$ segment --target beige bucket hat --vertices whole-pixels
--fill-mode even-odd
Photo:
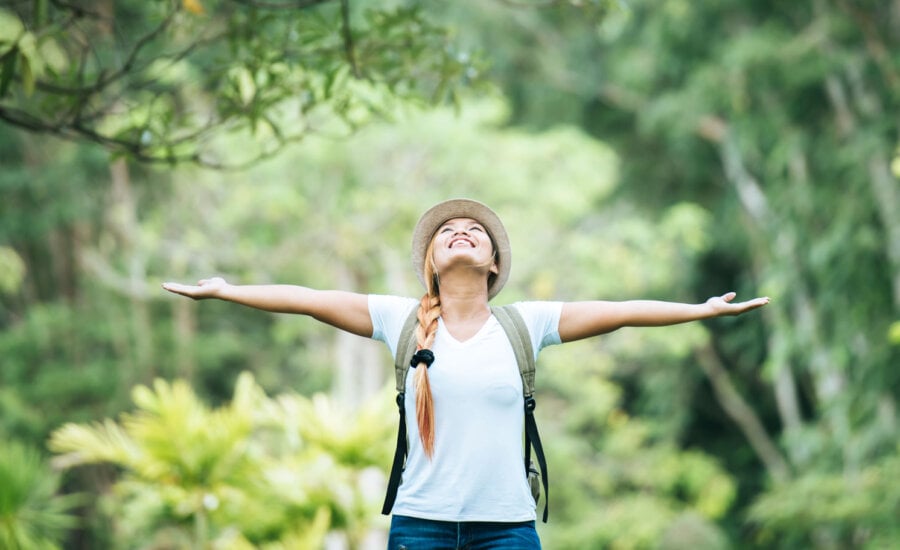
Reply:
[[[435,232],[445,221],[455,218],[470,218],[478,221],[484,226],[492,240],[496,252],[498,272],[488,288],[488,298],[490,299],[497,295],[505,284],[510,273],[511,253],[508,236],[504,226],[495,212],[482,203],[471,199],[459,198],[441,202],[432,207],[421,216],[413,232],[412,249],[412,261],[417,276],[424,287],[424,266],[426,250]]]

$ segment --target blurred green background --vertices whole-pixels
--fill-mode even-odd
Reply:
[[[461,0],[456,2],[204,0],[11,0],[0,5],[0,547],[96,549],[380,548],[388,520],[379,514],[395,433],[391,361],[384,347],[298,317],[268,314],[221,302],[197,303],[162,292],[159,283],[220,275],[235,283],[280,283],[416,296],[421,292],[409,260],[410,232],[419,214],[439,199],[464,196],[486,201],[505,219],[513,246],[513,277],[496,301],[648,298],[695,302],[735,289],[739,300],[767,294],[773,303],[745,316],[667,328],[633,329],[544,351],[539,362],[537,410],[551,474],[551,521],[538,527],[545,549],[900,548],[900,455],[897,404],[900,383],[900,0]]]

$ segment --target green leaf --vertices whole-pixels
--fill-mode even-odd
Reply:
[[[26,268],[23,261],[13,248],[10,247],[0,246],[0,292],[13,292],[17,290],[23,281],[26,272]]]
[[[4,98],[8,91],[14,75],[18,56],[16,51],[10,51],[3,58],[2,68],[0,68],[0,98]]]
[[[38,48],[38,52],[46,68],[50,70],[55,74],[60,74],[65,70],[69,63],[68,59],[65,52],[56,41],[49,37],[41,39]]]
[[[890,343],[896,345],[900,345],[900,321],[896,321],[890,325],[888,333],[888,339]]]
[[[68,511],[75,503],[75,496],[62,497],[56,496],[59,486],[59,478],[42,459],[36,450],[14,441],[0,441],[0,548],[56,548],[65,530],[74,525],[74,518]]]
[[[22,58],[22,67],[21,74],[23,89],[28,97],[34,92],[36,81],[43,74],[44,64],[37,48],[37,44],[34,33],[27,32],[23,34],[18,43],[18,49]]]
[[[249,105],[252,101],[256,93],[256,86],[252,75],[246,67],[240,67],[236,69],[235,68],[233,76],[240,99],[243,105]]]
[[[13,48],[25,30],[24,26],[17,16],[6,10],[0,9],[0,55]]]
[[[22,56],[22,68],[21,70],[22,86],[26,96],[32,95],[35,87],[35,77],[30,62],[26,57]]]

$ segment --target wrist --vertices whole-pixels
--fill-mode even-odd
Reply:
[[[214,289],[210,297],[218,299],[230,301],[234,301],[238,297],[235,291],[236,287],[228,283],[223,283],[222,285]]]

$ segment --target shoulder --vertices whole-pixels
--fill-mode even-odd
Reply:
[[[513,307],[525,318],[526,322],[532,319],[536,319],[549,317],[558,319],[561,312],[563,303],[558,301],[519,301],[505,307]]]
[[[370,313],[375,315],[375,312],[401,314],[404,312],[408,312],[419,304],[419,300],[413,298],[389,295],[371,294],[367,296]]]
[[[387,295],[369,294],[368,299],[369,313],[373,327],[373,338],[393,344],[398,338],[407,319],[419,304],[418,300],[411,298]]]
[[[560,340],[558,331],[563,302],[557,301],[523,301],[514,303],[506,307],[514,307],[521,315],[531,335],[535,352],[550,345],[560,344]]]

